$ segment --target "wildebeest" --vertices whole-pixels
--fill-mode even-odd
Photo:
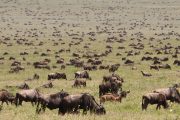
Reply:
[[[37,68],[41,69],[41,68],[50,70],[50,66],[47,64],[50,63],[46,60],[47,61],[34,62],[33,65],[36,69]]]
[[[61,70],[66,68],[66,66],[65,65],[61,65]]]
[[[83,94],[71,95],[67,96],[63,98],[61,103],[59,107],[59,114],[65,115],[63,114],[68,113],[77,113],[79,109],[83,109],[83,113],[86,114],[89,109],[90,111],[90,113],[94,113],[99,115],[101,114],[105,114],[106,112],[104,107],[100,105],[96,102],[94,97],[91,95],[87,93],[81,93]]]
[[[52,73],[48,74],[48,80],[57,79],[66,79],[67,81],[67,78],[65,73],[59,73],[55,72],[57,73]]]
[[[100,65],[99,67],[100,71],[102,69],[109,69],[109,65],[104,66],[106,65]]]
[[[123,97],[126,97],[129,92],[130,94],[130,91],[123,91],[119,94],[106,93],[106,94],[101,96],[100,99],[100,103],[104,103],[106,101],[117,101],[121,102]]]
[[[174,87],[170,87],[168,88],[164,88],[155,90],[154,92],[157,93],[161,93],[165,95],[167,100],[171,100],[169,101],[174,102],[180,103],[180,94],[178,90],[176,90],[178,89]]]
[[[111,82],[120,81],[122,84],[124,81],[123,77],[122,79],[118,74],[111,74],[113,75],[109,75],[103,76],[103,82]]]
[[[79,85],[79,87],[83,86],[86,87],[86,80],[79,80],[77,79],[73,82],[75,83],[71,86],[74,87],[78,87]]]
[[[149,73],[148,73],[141,71],[142,75],[146,77],[148,77],[153,76]]]
[[[174,60],[173,64],[179,66],[180,66],[180,60]]]
[[[80,71],[73,73],[75,74],[75,78],[85,78],[91,80],[91,77],[90,77],[88,72],[86,71]]]
[[[35,102],[35,104],[36,104],[40,94],[39,95],[39,90],[37,89],[30,89],[28,90],[23,90],[17,93],[16,92],[15,102],[16,106],[21,105],[22,105],[23,100],[24,101],[27,102],[31,102],[33,106]]]
[[[159,67],[156,65],[150,65],[150,69],[158,70],[159,72]]]
[[[113,64],[115,65],[111,65],[109,69],[109,72],[113,72],[117,71],[120,65],[121,64]]]
[[[97,70],[97,66],[93,65],[94,66],[90,66],[84,65],[83,68],[85,70],[90,70],[88,71]]]
[[[25,89],[30,89],[29,85],[28,84],[24,82],[25,83],[19,84],[21,85],[11,86],[6,86],[6,88],[12,88]]]
[[[133,60],[129,60],[129,59],[125,61],[124,64],[129,65],[135,64],[134,63],[134,61]]]
[[[12,96],[14,95],[6,90],[2,89],[1,91],[0,89],[0,101],[2,101],[1,105],[3,105],[3,104],[5,101],[8,106],[8,102],[11,102],[11,105],[13,101],[14,103],[15,97],[16,96]]]
[[[168,64],[164,64],[166,65],[159,65],[159,68],[167,69],[171,69],[171,66]]]
[[[41,112],[42,109],[44,113],[46,108],[47,108],[51,110],[59,108],[61,101],[63,98],[69,95],[70,94],[62,90],[60,92],[53,94],[49,94],[45,95],[41,94],[40,95],[38,99],[38,103],[37,105],[36,112],[39,113]]]
[[[47,83],[42,85],[41,87],[48,88],[52,88],[53,86],[52,82],[51,81]]]
[[[9,73],[17,73],[22,70],[24,70],[26,69],[22,66],[13,66],[15,67],[11,67]]]
[[[107,83],[100,84],[99,87],[99,96],[101,96],[105,94],[110,92],[116,94],[117,94],[117,93],[120,88],[119,84],[115,82],[105,82]]]
[[[30,89],[29,85],[26,83],[24,83],[18,86],[16,86],[17,88],[22,89]]]
[[[142,110],[146,110],[148,106],[148,104],[157,104],[156,110],[159,109],[160,109],[161,104],[165,109],[168,108],[168,104],[166,100],[166,96],[164,94],[158,93],[148,93],[142,96]]]
[[[50,70],[51,69],[49,65],[36,65],[33,67],[41,69],[46,69]]]

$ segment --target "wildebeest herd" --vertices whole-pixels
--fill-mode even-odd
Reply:
[[[2,0],[0,3],[0,100],[2,104],[0,108],[0,119],[16,119],[21,120],[22,118],[31,119],[52,119],[53,115],[57,120],[61,115],[73,120],[75,115],[78,119],[95,119],[93,115],[103,115],[101,116],[95,116],[100,119],[179,119],[180,87],[180,61],[179,57],[180,51],[180,38],[179,27],[180,21],[178,17],[180,13],[179,9],[180,1],[176,0],[77,0]],[[153,105],[157,105],[155,110]],[[159,110],[162,106],[164,109]]]

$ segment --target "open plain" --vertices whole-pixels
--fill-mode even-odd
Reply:
[[[9,105],[3,104],[0,113],[0,120],[73,120],[92,120],[90,119],[99,120],[180,120],[180,104],[167,102],[171,106],[167,109],[156,110],[156,105],[149,105],[146,111],[141,110],[142,96],[146,93],[151,92],[158,88],[165,88],[173,86],[173,84],[180,83],[180,20],[180,0],[0,0],[0,89],[6,89],[14,95],[21,90],[14,86],[20,85],[25,82],[32,88],[38,88],[40,92],[46,94],[55,93],[64,90],[71,94],[82,93],[91,93],[99,104],[99,86],[102,82],[103,76],[113,74],[107,69],[98,69],[102,66],[110,66],[114,64],[119,64],[119,68],[114,72],[124,79],[122,86],[122,90],[130,90],[130,93],[121,102],[105,102],[103,105],[106,110],[106,115],[97,115],[88,113],[84,115],[81,113],[76,115],[72,114],[58,115],[58,109],[52,110],[46,109],[45,113],[36,114],[36,106],[32,106],[31,103],[23,102],[22,106]],[[88,66],[94,65],[98,68],[88,71],[92,80],[86,80],[86,87],[80,87],[76,88],[72,86],[74,82],[74,73],[83,70],[85,65]],[[53,80],[52,82],[54,86],[51,88],[38,87],[48,82],[48,74],[57,72],[67,74],[67,79]],[[32,64],[39,61],[43,61],[48,64],[43,68],[36,67]],[[39,75],[38,81],[31,79],[35,73]],[[153,65],[162,66],[162,68],[154,69],[149,68]],[[88,61],[89,59],[102,62],[96,64]],[[141,71],[152,75],[149,77],[143,76]],[[18,67],[11,64],[15,62],[19,62]],[[73,65],[72,60],[76,61],[79,65]],[[66,68],[61,68],[63,64]]]

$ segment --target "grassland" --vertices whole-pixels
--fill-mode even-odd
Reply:
[[[104,104],[107,114],[102,116],[90,115],[74,115],[68,114],[64,116],[59,116],[56,109],[52,111],[48,110],[38,116],[35,112],[35,108],[29,103],[23,103],[23,106],[19,107],[15,107],[14,105],[4,105],[2,111],[0,111],[0,120],[60,120],[58,119],[70,120],[74,119],[79,120],[160,120],[176,120],[180,119],[180,108],[178,104],[171,104],[170,109],[165,110],[163,109],[156,111],[154,106],[149,106],[147,111],[141,111],[141,98],[143,94],[153,91],[154,89],[172,86],[172,84],[180,82],[180,68],[173,65],[174,58],[170,55],[156,55],[155,50],[147,45],[150,43],[158,48],[160,48],[168,43],[175,47],[180,46],[180,41],[175,40],[176,36],[170,36],[170,38],[166,40],[161,39],[165,36],[156,37],[154,41],[150,41],[149,38],[154,36],[155,33],[167,33],[173,31],[180,32],[178,16],[180,12],[179,8],[180,2],[177,0],[121,0],[48,0],[0,0],[0,57],[5,57],[4,64],[0,65],[0,88],[3,89],[7,85],[17,85],[23,83],[25,79],[32,77],[34,73],[38,73],[41,78],[37,81],[28,82],[31,88],[35,88],[47,82],[47,75],[52,72],[66,72],[68,80],[57,80],[53,82],[55,88],[49,89],[40,88],[41,93],[54,93],[63,89],[72,94],[84,92],[92,93],[99,102],[98,93],[98,86],[102,81],[102,76],[110,73],[106,70],[89,71],[92,81],[87,81],[87,88],[72,88],[74,73],[78,70],[82,70],[82,68],[76,68],[72,66],[67,66],[65,70],[60,70],[60,64],[57,68],[50,70],[42,70],[36,69],[31,65],[27,65],[27,62],[32,63],[36,61],[40,61],[46,58],[51,60],[50,66],[56,65],[55,52],[61,49],[69,49],[68,45],[73,39],[67,35],[66,32],[79,34],[79,35],[84,33],[83,41],[80,45],[71,47],[71,52],[64,52],[59,54],[61,58],[64,58],[67,63],[72,57],[72,53],[89,52],[101,53],[105,51],[107,45],[111,45],[114,51],[106,57],[103,57],[103,64],[111,64],[120,63],[121,65],[116,73],[123,77],[125,81],[123,85],[123,90],[130,90],[131,92],[121,103],[115,102],[108,102]],[[138,44],[138,38],[134,35],[135,40],[130,40],[132,34],[139,33],[137,32],[142,32],[147,39],[141,41],[145,46],[144,50],[140,50],[141,54],[136,56],[130,56],[127,58],[134,60],[137,70],[131,70],[132,66],[126,66],[122,60],[127,55],[125,51],[133,50],[128,44],[133,43]],[[142,63],[141,59],[147,51],[155,54],[149,56],[167,57],[170,59],[167,63],[172,66],[172,70],[163,70],[157,71],[148,69],[151,62],[143,61]],[[23,65],[26,69],[17,74],[9,74],[10,66],[12,62],[9,58],[11,56],[16,58],[17,61],[21,61]],[[89,32],[97,32],[97,26],[99,26],[100,31],[107,31],[95,36],[96,41],[90,41],[89,36],[85,35]],[[112,37],[113,36],[127,40],[122,43],[106,43],[107,37]],[[20,45],[16,43],[16,40],[21,38],[27,39],[27,42],[33,42],[35,46]],[[147,78],[142,76],[141,70],[149,72],[154,76]],[[40,53],[46,53],[49,55],[44,57],[33,54],[35,50]],[[7,89],[14,94],[19,91],[17,88]],[[122,28],[128,33],[122,37],[118,37],[122,32]],[[30,54],[24,56],[20,56],[19,53],[25,51]],[[56,31],[60,31],[60,36],[51,36]],[[82,47],[88,43],[91,44],[89,49],[85,49]],[[37,46],[41,40],[45,44],[42,46]],[[53,42],[58,42],[59,46],[53,46]],[[125,46],[124,50],[117,49],[120,46]],[[4,41],[4,37],[9,37],[11,40]],[[10,54],[3,56],[4,52],[8,52]],[[116,56],[116,52],[122,54],[121,56]],[[22,61],[22,57],[26,57],[26,61]],[[50,52],[46,52],[47,48],[51,50]],[[159,44],[159,39],[164,44]],[[160,29],[162,25],[164,29]],[[62,42],[58,40],[62,38]],[[12,46],[8,46],[8,44],[12,44]],[[164,27],[166,25],[169,27]],[[32,35],[37,34],[37,36]],[[60,43],[65,42],[65,44]]]

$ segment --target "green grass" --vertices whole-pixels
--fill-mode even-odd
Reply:
[[[72,88],[74,73],[83,68],[76,68],[68,65],[65,70],[60,70],[60,65],[56,64],[55,53],[61,49],[67,49],[69,48],[68,44],[72,42],[72,37],[67,36],[66,32],[73,33],[85,33],[83,41],[80,45],[71,47],[71,53],[65,52],[57,54],[67,62],[72,58],[72,54],[81,51],[80,55],[91,52],[100,53],[104,52],[106,49],[106,45],[111,45],[113,48],[113,52],[106,57],[102,57],[103,63],[107,65],[110,64],[121,63],[121,67],[115,72],[124,78],[123,89],[131,91],[127,98],[123,99],[122,103],[114,102],[107,102],[104,104],[107,114],[102,116],[97,116],[93,114],[81,115],[83,114],[76,115],[66,114],[64,117],[57,114],[58,110],[46,110],[46,112],[38,115],[35,112],[36,107],[32,107],[31,103],[23,103],[23,106],[19,107],[12,105],[8,106],[4,104],[2,109],[0,112],[0,119],[11,120],[64,120],[70,120],[74,119],[79,120],[159,120],[176,120],[180,119],[180,109],[178,104],[172,104],[170,108],[166,110],[162,109],[157,111],[155,110],[156,106],[152,105],[148,106],[148,111],[141,111],[141,99],[142,95],[148,92],[152,92],[154,89],[168,87],[175,83],[180,82],[179,67],[173,65],[174,58],[169,55],[155,55],[155,49],[149,47],[148,42],[159,48],[163,47],[165,44],[170,43],[173,47],[177,47],[179,45],[179,41],[173,36],[168,40],[164,40],[160,37],[154,36],[157,37],[154,41],[142,40],[142,42],[145,46],[144,50],[141,50],[141,54],[136,56],[129,56],[128,59],[133,59],[138,70],[131,70],[132,66],[124,65],[123,57],[127,55],[126,51],[134,50],[128,45],[132,43],[138,44],[137,38],[135,41],[130,40],[132,34],[136,33],[141,31],[146,38],[153,37],[155,32],[159,33],[180,30],[177,28],[166,28],[162,31],[157,27],[158,23],[163,26],[166,22],[174,26],[178,26],[180,23],[178,20],[174,20],[165,21],[162,19],[153,16],[153,8],[156,7],[159,9],[156,14],[163,18],[163,16],[167,15],[173,18],[179,15],[179,11],[176,9],[169,9],[169,6],[172,7],[180,4],[177,0],[175,3],[165,3],[161,0],[156,3],[156,0],[149,1],[143,0],[138,0],[130,1],[129,5],[126,0],[73,0],[75,1],[69,0],[17,0],[17,3],[9,2],[8,3],[0,2],[0,6],[7,6],[0,8],[0,12],[5,11],[2,15],[6,21],[4,22],[0,19],[0,57],[3,56],[4,51],[10,53],[5,56],[4,64],[0,65],[0,89],[4,89],[6,85],[10,85],[14,86],[23,83],[27,78],[31,78],[35,72],[40,75],[40,79],[37,81],[27,82],[32,89],[38,87],[47,82],[47,74],[54,72],[66,72],[68,80],[55,80],[53,83],[55,88],[49,89],[40,88],[40,92],[46,94],[58,92],[62,89],[72,94],[87,92],[95,96],[96,99],[99,103],[98,86],[102,81],[103,75],[111,74],[106,70],[89,71],[92,80],[87,82],[87,88]],[[169,61],[164,63],[170,64],[173,70],[163,70],[157,71],[148,69],[152,62],[148,61],[140,61],[146,51],[154,53],[154,55],[149,55],[147,56],[169,57]],[[50,70],[44,70],[34,69],[33,65],[28,66],[27,62],[33,63],[34,62],[43,60],[46,58],[51,59],[50,66],[57,65],[58,68]],[[23,65],[26,69],[17,74],[8,74],[12,61],[8,60],[11,56],[16,58],[17,61],[21,61]],[[124,43],[106,43],[107,37],[110,37],[114,36],[120,39],[119,34],[124,32],[118,28],[126,28],[127,34],[122,37],[126,40]],[[21,31],[18,38],[25,38],[29,41],[33,41],[35,46],[18,45],[15,40],[13,40],[17,30]],[[129,30],[131,24],[136,22],[131,20],[143,21],[144,11],[147,15],[147,21],[144,22],[156,30],[155,31],[145,26],[138,26],[133,30]],[[89,40],[90,35],[85,35],[89,32],[97,32],[96,26],[100,26],[100,31],[104,31],[106,26],[110,34],[104,33],[96,34],[94,42]],[[27,31],[35,32],[33,28],[36,28],[39,36],[37,41],[35,37],[28,36]],[[8,43],[12,43],[14,45],[8,47],[2,43],[3,39],[4,38],[1,36],[10,37],[10,41],[5,41]],[[56,27],[57,31],[61,31],[62,37],[53,37],[52,33],[56,30],[52,27]],[[152,73],[152,77],[142,77],[141,70]],[[41,53],[46,53],[47,48],[51,50],[46,57],[40,57]],[[20,90],[14,88],[7,89],[14,94]],[[25,51],[29,53],[29,55],[21,56],[18,54]],[[82,48],[88,43],[91,44],[89,49]],[[24,23],[27,23],[32,21],[32,25],[25,26]],[[116,49],[120,46],[125,46],[124,50]],[[44,46],[38,46],[40,41],[44,42]],[[53,46],[54,41],[59,43],[59,46]],[[26,15],[25,8],[29,10],[29,16]],[[161,45],[157,42],[159,39],[164,43]],[[38,51],[39,55],[33,55],[34,51]],[[168,7],[165,9],[161,9],[161,5]],[[76,23],[80,27],[71,27]],[[104,24],[108,19],[110,19],[108,22],[109,25]],[[22,61],[22,57],[26,57],[26,61]],[[116,56],[116,53],[121,53],[121,56]],[[46,34],[40,35],[39,31],[40,31]],[[109,7],[113,7],[114,9],[110,11]],[[63,41],[66,45],[60,45]],[[81,14],[78,18],[76,14]],[[57,41],[61,38],[62,42]],[[8,28],[6,24],[10,24]],[[52,13],[47,15],[47,12]],[[34,13],[38,14],[33,16]],[[25,36],[22,35],[26,32]],[[88,61],[83,58],[82,60]],[[89,14],[85,14],[86,11]],[[63,25],[62,23],[67,23]],[[137,52],[140,50],[135,50]]]

